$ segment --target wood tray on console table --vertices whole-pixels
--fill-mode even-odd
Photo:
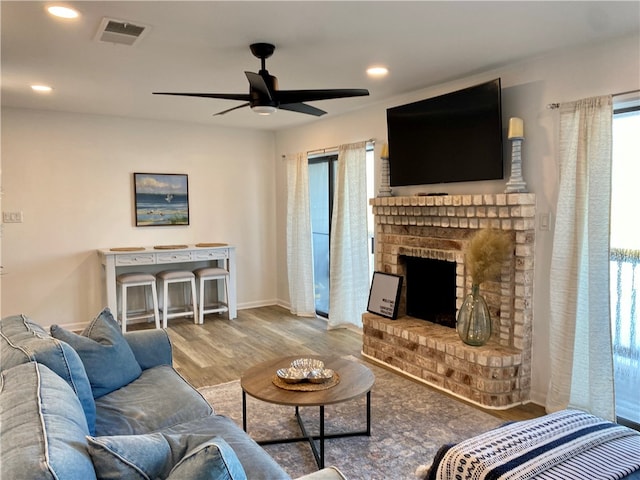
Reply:
[[[143,251],[146,249],[143,247],[114,247],[109,249],[111,250],[109,251],[120,252],[128,252]]]
[[[194,246],[203,248],[210,247],[217,247],[228,246],[228,244],[226,243],[198,243]]]
[[[184,249],[188,248],[188,245],[158,245],[153,247],[154,249],[159,250],[167,250],[180,249]]]

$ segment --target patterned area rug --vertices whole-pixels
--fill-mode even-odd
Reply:
[[[415,479],[416,467],[430,463],[440,445],[461,440],[493,428],[502,423],[499,419],[399,375],[369,363],[363,362],[374,372],[376,379],[372,392],[372,435],[325,440],[325,465],[335,465],[351,480],[392,480]],[[292,407],[272,405],[247,396],[247,425],[249,433],[255,440],[300,436],[300,431]],[[263,446],[293,479],[318,469],[308,442]],[[362,430],[366,427],[365,397],[340,404],[325,406],[325,433]],[[217,412],[230,417],[242,427],[242,397],[239,379],[233,382],[198,389]],[[307,407],[299,409],[308,429],[317,434],[318,408]]]

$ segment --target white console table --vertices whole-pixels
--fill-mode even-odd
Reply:
[[[105,286],[108,306],[115,315],[117,311],[116,278],[118,274],[136,271],[154,273],[167,269],[167,265],[174,264],[176,269],[183,268],[194,269],[201,265],[180,266],[179,264],[187,264],[200,263],[204,266],[224,266],[220,263],[225,263],[229,273],[228,298],[228,309],[229,320],[237,317],[236,266],[235,247],[227,245],[215,246],[203,246],[189,245],[185,248],[165,249],[158,249],[150,247],[127,251],[123,249],[99,249],[98,253],[105,271]]]

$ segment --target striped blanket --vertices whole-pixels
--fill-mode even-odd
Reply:
[[[564,410],[532,420],[512,423],[469,439],[443,450],[437,455],[428,477],[440,480],[509,480],[534,478],[547,480],[620,479],[640,468],[640,433],[625,427],[577,410]]]

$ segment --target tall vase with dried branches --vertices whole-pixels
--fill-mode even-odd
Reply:
[[[466,296],[465,300],[458,313],[456,325],[457,331],[462,341],[469,345],[476,346],[484,345],[489,339],[491,335],[491,317],[486,301],[480,293],[480,284],[487,280],[496,279],[500,274],[503,262],[512,251],[512,241],[510,236],[507,232],[491,229],[484,229],[479,231],[471,238],[465,252],[466,264],[472,280],[472,286],[471,293]]]

